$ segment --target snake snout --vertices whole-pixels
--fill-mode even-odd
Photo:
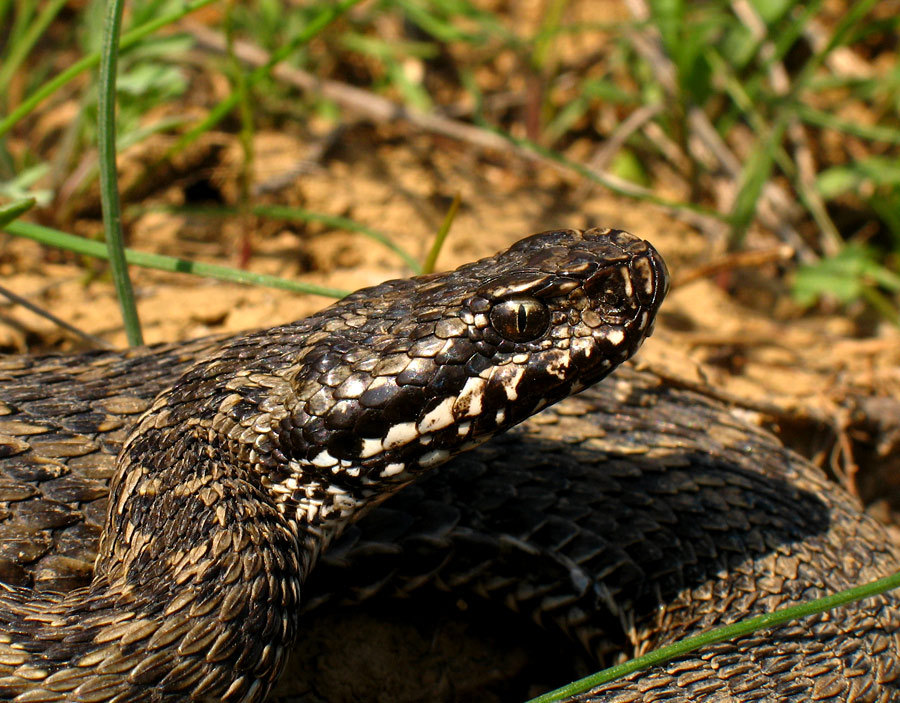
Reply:
[[[632,262],[632,268],[637,277],[642,279],[643,285],[636,288],[636,292],[642,304],[652,307],[655,313],[668,291],[669,287],[669,272],[664,260],[656,249],[651,244],[644,242],[647,246],[646,254]]]
[[[606,264],[593,273],[584,283],[584,290],[592,298],[594,311],[608,325],[625,326],[638,332],[650,326],[668,289],[668,273],[666,265],[659,253],[648,242],[626,232],[612,230],[600,232],[610,239],[603,245],[614,249],[606,257]]]
[[[643,293],[638,289],[639,298],[649,311],[649,322],[646,326],[645,338],[651,336],[654,330],[656,315],[669,289],[669,272],[664,260],[658,252],[648,244],[649,248],[646,258],[638,260],[641,274],[644,278]]]

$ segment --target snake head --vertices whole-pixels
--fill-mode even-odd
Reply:
[[[325,311],[293,383],[298,401],[291,415],[291,452],[308,473],[318,471],[322,480],[355,494],[362,485],[408,482],[416,472],[428,469],[520,422],[535,411],[601,379],[636,351],[652,328],[654,317],[667,289],[667,271],[661,258],[649,243],[620,230],[548,231],[519,241],[506,251],[450,272],[388,283],[358,292]]]
[[[330,532],[421,473],[515,425],[538,410],[596,382],[637,351],[648,333],[667,288],[666,266],[651,244],[621,230],[546,231],[522,240],[501,253],[445,273],[393,281],[356,292],[315,315],[292,324],[236,338],[193,367],[172,388],[158,397],[122,450],[143,467],[129,476],[145,476],[152,484],[144,493],[159,491],[165,476],[177,485],[180,474],[167,465],[160,441],[190,446],[193,455],[240,468],[245,480],[259,481],[284,511],[311,530]],[[125,515],[124,505],[140,492],[137,485],[123,484],[116,491],[114,513]]]
[[[517,423],[537,410],[595,383],[635,353],[652,330],[654,319],[668,287],[668,274],[662,258],[649,243],[621,230],[595,229],[542,232],[522,240],[496,258],[497,270],[465,301],[458,318],[465,326],[472,356],[466,361],[467,378],[458,405],[466,405],[465,396],[473,394],[476,409],[497,408],[493,419],[498,428]],[[489,417],[480,421],[489,429]]]
[[[295,636],[300,584],[319,551],[348,523],[426,470],[516,424],[538,409],[596,381],[635,352],[648,333],[667,287],[665,265],[649,244],[618,230],[565,231],[536,234],[491,257],[447,273],[385,283],[356,293],[306,320],[232,339],[193,366],[153,401],[123,445],[111,483],[106,521],[91,589],[75,595],[76,614],[98,613],[103,641],[79,636],[95,630],[78,629],[79,641],[101,643],[90,655],[116,673],[141,670],[137,685],[125,674],[111,691],[122,700],[162,686],[165,695],[183,696],[184,680],[198,681],[205,699],[262,698]],[[161,660],[134,668],[136,645],[147,637],[152,643],[162,631],[169,638]],[[205,660],[194,633],[216,632],[216,658]],[[63,607],[36,618],[58,630],[69,616]],[[200,625],[171,634],[169,624],[181,624],[197,610]],[[107,627],[124,613],[133,618],[124,628]]]

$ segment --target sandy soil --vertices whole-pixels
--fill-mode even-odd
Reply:
[[[645,346],[641,359],[688,383],[706,386],[757,413],[758,420],[783,430],[790,443],[840,474],[852,489],[883,498],[898,488],[891,456],[897,440],[897,410],[891,398],[900,397],[900,334],[888,324],[836,314],[804,314],[791,303],[777,242],[759,231],[752,236],[750,246],[775,262],[736,270],[702,235],[655,206],[635,203],[574,181],[520,159],[479,154],[459,144],[415,132],[401,125],[377,128],[363,124],[347,129],[323,161],[306,164],[304,157],[311,147],[298,135],[262,132],[256,137],[256,184],[284,183],[276,192],[259,196],[260,202],[301,206],[314,211],[349,217],[379,229],[421,261],[455,193],[463,202],[437,266],[444,270],[493,252],[532,232],[561,227],[611,226],[635,232],[653,242],[666,258],[676,283],[663,310],[655,337]],[[386,247],[359,234],[336,231],[320,224],[285,223],[253,217],[213,218],[149,210],[128,218],[129,243],[132,248],[235,266],[243,246],[249,253],[247,269],[350,290],[410,274],[402,261]],[[268,326],[299,318],[329,303],[325,298],[132,268],[146,343],[154,343]],[[114,295],[105,267],[4,235],[0,235],[0,273],[4,286],[85,331],[118,346],[126,344]],[[237,144],[224,133],[217,144],[198,145],[192,159],[206,163],[199,175],[190,166],[145,202],[178,206],[197,190],[220,203],[234,203]],[[12,353],[81,349],[84,343],[45,319],[9,302],[0,304],[0,349]],[[97,234],[100,222],[83,218],[74,223],[77,232]],[[124,174],[146,155],[132,152],[123,158]],[[703,271],[725,261],[724,269],[704,277]]]

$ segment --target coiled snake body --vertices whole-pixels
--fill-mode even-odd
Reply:
[[[420,475],[605,375],[640,346],[666,289],[665,268],[649,245],[623,232],[548,232],[524,240],[502,254],[443,275],[393,282],[359,292],[308,320],[244,337],[117,354],[6,360],[0,367],[0,573],[0,697],[24,701],[262,700],[294,639],[304,577],[327,544],[350,563],[366,535],[365,519],[334,540],[361,514]],[[596,654],[618,645],[640,649],[800,597],[813,596],[889,572],[897,558],[883,531],[803,461],[710,401],[666,386],[650,375],[624,368],[613,381],[567,401],[423,479],[388,505],[408,531],[426,531],[448,557],[425,568],[435,582],[494,595],[574,635]],[[898,603],[887,595],[812,620],[720,645],[588,695],[584,700],[894,700],[899,672]],[[338,578],[346,592],[361,592],[397,573],[415,583],[401,529],[387,527],[401,548],[378,567]],[[86,575],[92,525],[104,522],[94,573]],[[511,574],[526,554],[535,567]],[[127,435],[115,465],[108,459]],[[481,560],[473,569],[471,544]]]

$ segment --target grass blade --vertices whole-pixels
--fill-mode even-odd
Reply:
[[[37,203],[34,197],[8,204],[0,207],[0,228],[4,228],[23,214],[32,208]]]
[[[9,54],[4,60],[0,70],[0,94],[6,94],[10,80],[32,48],[65,4],[67,0],[53,0],[44,7],[38,17],[30,26],[23,37],[11,43]]]
[[[461,194],[457,192],[453,200],[423,265],[421,272],[426,274],[434,272],[436,261],[448,234],[449,230],[461,204]]]
[[[275,205],[256,205],[246,208],[247,213],[261,217],[291,221],[312,222],[324,224],[335,229],[358,233],[382,245],[402,259],[414,274],[422,273],[422,265],[409,253],[391,240],[387,234],[346,217],[313,211],[293,206]],[[241,214],[241,208],[230,207],[164,206],[162,207],[139,207],[129,208],[128,213],[161,212],[208,216],[213,217],[227,217]]]
[[[82,73],[99,65],[100,61],[100,53],[96,52],[84,57],[53,78],[47,81],[0,122],[0,138],[23,118],[32,112],[41,102]],[[146,23],[126,33],[120,42],[119,49],[123,51],[139,42],[143,38],[163,27],[176,22],[183,17],[217,0],[196,0],[186,4],[178,10]]]
[[[703,633],[657,649],[647,654],[609,668],[532,699],[527,703],[556,703],[567,697],[583,693],[592,688],[694,651],[705,646],[737,638],[759,630],[782,625],[792,620],[823,612],[877,595],[900,587],[900,570],[887,577],[808,602],[776,610],[772,612],[750,618]]]
[[[314,38],[330,24],[362,0],[345,0],[334,6],[325,8],[300,32],[289,42],[271,54],[269,61],[246,76],[245,81],[246,88],[250,88],[269,75],[274,67],[301,46]],[[164,155],[163,160],[167,159],[180,152],[217,124],[238,105],[241,97],[238,91],[232,91],[230,95],[213,107],[204,119],[181,137]]]
[[[170,272],[192,274],[232,282],[254,285],[262,285],[297,292],[313,294],[331,298],[341,298],[349,293],[343,290],[310,284],[218,265],[192,261],[169,256],[154,254],[125,248],[125,257],[128,264]],[[28,222],[16,221],[6,225],[3,229],[10,234],[30,239],[39,243],[64,249],[78,254],[106,260],[109,255],[104,243],[94,241]]]
[[[124,0],[108,0],[102,43],[98,99],[98,151],[100,175],[100,192],[105,236],[113,278],[129,344],[134,347],[143,344],[143,340],[131,282],[128,274],[121,223],[121,208],[118,187],[116,155],[116,74],[121,21],[124,8]]]
[[[741,175],[739,192],[735,200],[731,216],[731,232],[729,238],[729,243],[731,250],[737,249],[743,241],[746,231],[754,217],[759,199],[764,186],[769,180],[775,160],[775,153],[778,148],[786,127],[782,120],[772,127],[771,133],[759,141]]]
[[[29,300],[0,285],[0,294],[7,298],[14,303],[49,321],[92,345],[98,348],[111,349],[115,348],[105,339],[88,334],[66,321],[58,317],[49,311],[42,308],[36,305]]]

